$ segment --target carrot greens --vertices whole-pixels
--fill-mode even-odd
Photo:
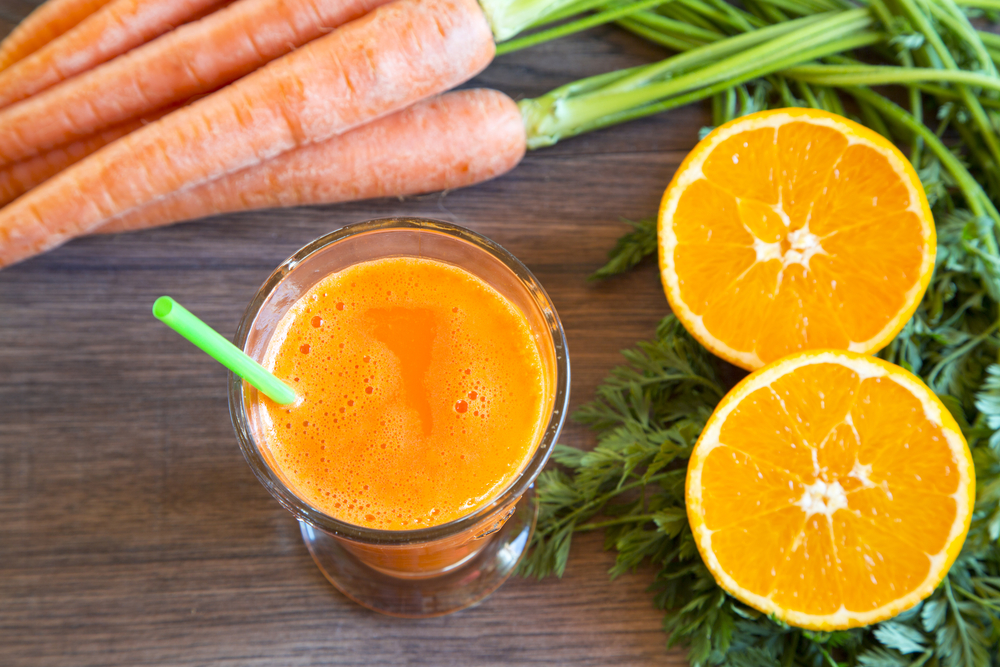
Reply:
[[[973,454],[977,477],[977,503],[966,545],[942,585],[919,606],[875,626],[828,633],[807,631],[777,622],[729,596],[716,584],[695,547],[683,500],[687,458],[715,404],[743,373],[717,359],[690,337],[672,315],[663,319],[654,338],[624,352],[626,364],[614,370],[575,418],[597,431],[597,446],[590,452],[559,446],[553,457],[563,468],[544,472],[537,482],[540,513],[531,553],[521,567],[526,576],[562,575],[575,532],[604,529],[605,547],[617,552],[612,578],[647,562],[657,570],[651,589],[671,645],[687,646],[692,666],[769,667],[987,667],[1000,665],[1000,296],[1000,135],[1000,39],[969,19],[997,16],[998,0],[744,0],[738,6],[721,0],[677,0],[619,18],[618,25],[677,53],[663,61],[578,81],[521,104],[531,147],[544,146],[576,134],[701,100],[710,100],[713,126],[768,107],[809,106],[851,116],[906,149],[928,194],[937,225],[938,249],[934,277],[916,314],[881,356],[918,374],[942,398],[962,428]],[[626,271],[657,250],[655,220],[642,220],[618,241],[598,279]]]
[[[563,86],[540,97],[520,102],[527,126],[529,149],[550,145],[564,138],[649,115],[706,98],[744,82],[822,57],[884,41],[884,35],[871,29],[875,22],[867,10],[854,9],[813,17],[807,17],[704,45],[654,64],[632,69],[615,78],[602,75]]]
[[[665,0],[626,0],[609,3],[605,0],[479,0],[480,5],[490,25],[494,36],[498,43],[497,54],[502,54],[537,44],[616,20],[636,11],[648,9],[662,4]],[[528,35],[517,39],[511,39],[526,31],[541,28]],[[586,13],[595,9],[601,10],[591,14]],[[545,27],[556,23],[560,24],[553,27]]]

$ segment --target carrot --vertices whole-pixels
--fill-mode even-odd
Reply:
[[[177,25],[198,17],[232,0],[112,0],[77,25],[33,53],[0,72],[0,108],[28,97],[130,50],[170,30]]]
[[[7,204],[37,185],[117,139],[151,122],[184,105],[177,104],[126,122],[107,128],[102,131],[0,169],[0,206]]]
[[[126,121],[148,111],[228,83],[384,3],[387,0],[241,0],[198,21],[192,22],[42,93],[0,110],[0,164],[19,160]]]
[[[396,0],[279,59],[219,91],[118,140],[52,178],[0,210],[0,266],[12,264],[92,230],[115,215],[180,190],[256,164],[294,148],[324,140],[450,88],[474,76],[489,63],[496,49],[486,19],[474,0]]]
[[[141,121],[131,121],[124,124],[107,129],[102,132],[51,150],[31,158],[17,162],[0,170],[0,205],[7,204],[32,188],[111,142],[142,126]]]
[[[521,115],[515,102],[502,93],[484,88],[450,93],[418,103],[406,109],[320,143],[292,150],[265,162],[190,189],[178,192],[120,215],[95,230],[98,234],[136,230],[222,213],[263,208],[335,203],[380,197],[403,196],[461,187],[491,179],[515,167],[525,153],[525,132]]]
[[[34,52],[46,44],[75,26],[110,0],[48,0],[25,18],[0,44],[0,71]]]

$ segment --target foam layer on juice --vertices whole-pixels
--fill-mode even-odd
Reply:
[[[266,448],[293,491],[330,516],[358,525],[391,530],[420,528],[452,521],[486,504],[508,486],[534,452],[548,416],[547,379],[536,342],[522,314],[491,286],[461,269],[435,261],[416,258],[386,258],[357,264],[325,278],[294,305],[278,326],[265,354],[264,365],[295,388],[301,400],[292,406],[280,406],[262,397],[258,408]]]

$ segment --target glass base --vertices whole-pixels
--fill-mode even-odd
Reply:
[[[437,575],[418,578],[400,578],[371,567],[343,548],[337,539],[300,520],[301,535],[309,551],[320,570],[339,591],[362,606],[387,615],[416,618],[444,615],[469,607],[486,598],[510,576],[527,549],[536,523],[537,513],[533,490],[529,488],[517,504],[515,511],[499,530],[488,538],[488,543],[467,560]]]

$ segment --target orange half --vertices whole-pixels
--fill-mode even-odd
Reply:
[[[817,110],[789,108],[756,113],[735,120],[714,130],[687,156],[663,196],[659,216],[659,251],[662,282],[673,311],[703,346],[732,363],[751,370],[798,350],[830,348],[872,353],[887,345],[912,315],[928,285],[934,265],[936,242],[934,223],[923,188],[911,164],[892,143],[876,133],[840,116]]]
[[[883,360],[846,351],[810,351],[789,356],[748,376],[723,399],[707,423],[689,461],[686,490],[688,516],[700,554],[719,584],[735,597],[790,624],[816,630],[842,629],[876,623],[906,610],[930,594],[947,573],[962,546],[970,524],[975,496],[974,469],[970,451],[955,421],[937,397],[917,377]]]

